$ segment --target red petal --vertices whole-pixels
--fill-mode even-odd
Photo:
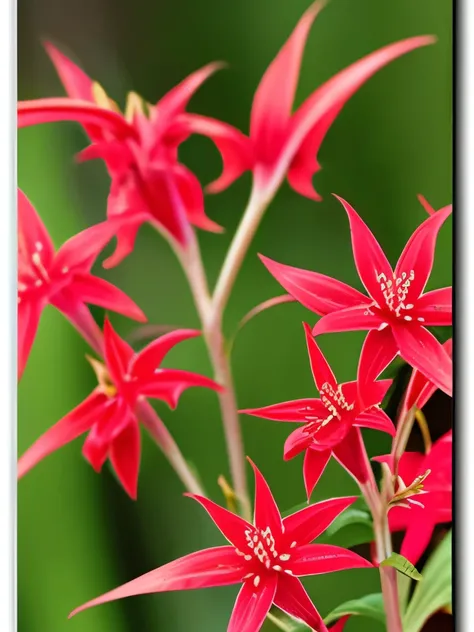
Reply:
[[[307,497],[309,499],[327,464],[331,456],[331,450],[325,450],[321,451],[310,448],[306,450],[303,466],[303,473],[304,481]]]
[[[116,474],[128,495],[134,500],[137,496],[137,489],[140,460],[140,432],[138,424],[134,419],[113,441],[110,447],[110,459]]]
[[[426,549],[430,542],[434,529],[433,523],[427,519],[427,517],[423,515],[423,519],[412,523],[408,528],[402,543],[400,553],[415,566]]]
[[[40,461],[50,454],[66,444],[70,442],[88,430],[96,421],[106,400],[105,396],[94,391],[90,396],[43,434],[20,458],[18,462],[18,478],[22,477]]]
[[[310,435],[305,430],[305,426],[304,426],[297,429],[290,434],[286,440],[284,446],[284,459],[287,460],[291,459],[300,453],[308,447],[312,443],[312,439]]]
[[[55,67],[68,95],[74,99],[82,99],[88,101],[94,102],[93,94],[92,90],[93,82],[81,69],[49,42],[45,42],[45,48]]]
[[[422,205],[425,211],[430,215],[432,215],[436,213],[436,211],[429,203],[424,196],[420,195],[417,196],[419,201]]]
[[[189,101],[194,94],[207,79],[218,70],[222,68],[223,64],[218,62],[214,62],[203,67],[192,73],[176,86],[166,93],[166,95],[159,100],[157,104],[158,118],[162,115],[167,116],[171,116],[182,113],[187,106]]]
[[[256,91],[252,106],[250,128],[250,136],[255,145],[259,160],[263,164],[275,161],[275,153],[280,150],[286,136],[299,76],[302,57],[309,31],[316,16],[323,6],[323,2],[316,2],[305,12],[288,39],[266,71]]]
[[[169,352],[173,348],[178,344],[183,341],[200,336],[201,332],[199,330],[183,329],[179,329],[163,335],[152,342],[133,357],[130,367],[131,373],[135,376],[148,376],[153,373],[161,364],[164,358]]]
[[[56,256],[54,263],[56,275],[60,276],[64,267],[70,270],[77,268],[84,272],[89,271],[100,252],[111,239],[114,235],[117,229],[117,222],[109,220],[92,226],[75,235],[66,241],[61,247]]]
[[[325,531],[336,518],[348,507],[357,500],[357,496],[336,498],[313,504],[283,519],[283,523],[285,530],[285,535],[290,543],[296,541],[298,545],[302,545],[309,544]],[[316,452],[313,450],[308,450],[308,452]]]
[[[336,624],[334,624],[330,629],[329,627],[329,632],[343,632],[345,625],[349,619],[351,615],[346,615],[338,620]]]
[[[326,359],[321,351],[312,335],[310,326],[305,323],[303,323],[311,368],[314,380],[317,387],[320,391],[325,383],[327,383],[334,387],[337,387],[337,381]]]
[[[368,384],[365,394],[362,408],[369,408],[381,404],[381,403],[385,397],[388,390],[393,383],[393,379],[385,379],[372,382],[370,385]],[[348,384],[355,384],[357,392],[360,392],[360,385],[359,381],[354,383],[341,384],[342,391],[346,398],[346,400],[350,400],[354,401],[355,397],[353,395],[349,398],[346,394],[346,389]]]
[[[314,327],[312,332],[314,336],[324,333],[350,331],[355,331],[379,328],[382,322],[379,316],[370,312],[370,305],[365,304],[356,307],[352,307],[327,314],[320,319]]]
[[[444,222],[452,212],[452,204],[433,214],[419,226],[412,235],[405,247],[397,263],[395,270],[395,274],[396,278],[400,278],[404,274],[408,276],[413,272],[414,277],[409,286],[405,300],[405,304],[415,302],[423,291],[430,275],[433,265],[437,235]]]
[[[18,127],[22,128],[27,126],[62,121],[74,121],[84,125],[93,125],[111,132],[118,137],[127,138],[136,138],[136,131],[130,126],[122,115],[112,110],[102,108],[92,103],[66,97],[54,97],[41,99],[18,102]]]
[[[448,326],[452,325],[452,287],[447,287],[428,292],[421,296],[416,302],[415,308],[413,311],[413,318],[422,322],[426,326]]]
[[[428,330],[423,327],[414,325],[410,326],[397,325],[392,328],[394,336],[400,350],[400,354],[404,360],[420,371],[439,388],[452,397],[452,361],[448,354],[441,344]]]
[[[334,447],[332,451],[334,456],[337,460],[355,479],[359,483],[365,483],[369,477],[370,466],[360,430],[354,426],[342,441]]]
[[[304,423],[311,421],[315,418],[325,419],[328,413],[327,409],[322,403],[320,399],[308,399],[295,400],[259,408],[241,410],[238,412],[266,419],[283,422],[291,422]]]
[[[277,586],[277,573],[272,574],[261,578],[262,582],[257,590],[252,582],[248,581],[244,583],[237,597],[228,627],[226,632],[258,632],[263,624],[273,602]]]
[[[85,274],[75,274],[69,288],[72,293],[77,296],[78,300],[103,307],[104,309],[116,312],[140,322],[146,322],[146,317],[142,311],[128,295],[115,286],[101,278],[85,273]]]
[[[88,608],[108,602],[127,597],[142,594],[230,585],[239,582],[245,572],[245,567],[242,563],[242,558],[237,556],[233,547],[223,546],[199,551],[180,558],[150,572],[82,605],[71,612],[70,617]]]
[[[136,422],[131,415],[128,406],[123,400],[109,399],[98,416],[87,437],[84,443],[82,451],[83,455],[89,462],[96,472],[100,471],[109,454],[112,443],[129,424]]]
[[[415,369],[412,374],[407,388],[404,405],[408,411],[414,404],[420,409],[425,406],[428,401],[437,389],[438,388],[421,373]],[[452,357],[452,338],[443,344],[444,349],[448,353],[449,357]]]
[[[265,479],[257,467],[251,459],[248,459],[253,469],[255,477],[254,521],[254,525],[261,530],[270,529],[274,536],[281,533],[281,526],[282,522],[280,513],[270,489]]]
[[[292,617],[302,621],[312,629],[318,632],[327,632],[327,628],[299,579],[281,573],[278,578],[277,590],[274,599],[274,604],[283,611]]]
[[[196,176],[184,166],[178,164],[173,167],[173,173],[175,177],[178,190],[185,208],[187,217],[191,224],[203,230],[218,233],[223,232],[223,228],[206,216],[204,208],[204,198],[202,188],[200,183]]]
[[[130,361],[134,354],[132,347],[115,332],[108,318],[105,318],[104,325],[104,348],[106,364],[112,378],[115,383],[121,383],[128,371]]]
[[[321,316],[344,308],[358,306],[368,301],[368,298],[358,291],[335,279],[318,273],[281,264],[262,255],[258,256],[272,275],[282,286],[288,292],[298,301],[307,308]]]
[[[243,553],[248,551],[248,541],[245,534],[249,531],[253,534],[255,528],[241,517],[220,506],[209,499],[198,495],[188,494],[184,494],[200,503],[208,513],[215,524],[229,542]],[[243,557],[239,558],[243,561]]]
[[[387,327],[382,330],[377,330],[373,329],[369,331],[365,339],[361,352],[358,368],[358,382],[359,396],[362,408],[375,404],[380,403],[385,395],[384,392],[380,401],[375,401],[375,394],[379,395],[379,388],[384,388],[376,385],[386,384],[387,380],[376,382],[377,378],[389,365],[398,353],[398,347],[390,327]]]
[[[116,232],[117,244],[114,253],[109,257],[103,261],[103,267],[107,269],[115,267],[133,251],[137,234],[139,229],[143,223],[150,220],[150,217],[148,213],[136,213],[130,221],[127,220]]]
[[[360,413],[354,421],[354,426],[369,428],[388,433],[391,437],[395,436],[396,432],[395,426],[389,416],[384,411],[379,408],[373,408]]]
[[[178,405],[179,398],[184,391],[191,387],[200,387],[209,388],[220,393],[224,389],[213,380],[207,377],[189,371],[174,369],[158,369],[155,373],[154,377],[139,384],[139,390],[142,395],[163,400],[173,409]]]
[[[351,551],[338,546],[322,544],[309,544],[295,548],[291,558],[289,565],[294,575],[299,576],[315,575],[357,568],[373,568],[372,564],[357,554]]]
[[[23,298],[18,306],[17,343],[18,350],[17,365],[17,369],[18,379],[20,379],[26,366],[29,356],[37,331],[43,307],[41,303],[31,301]]]
[[[22,258],[31,266],[31,256],[37,252],[41,259],[42,265],[48,270],[54,257],[54,246],[50,237],[39,215],[25,194],[19,189],[17,190],[18,200],[18,248],[19,256]]]

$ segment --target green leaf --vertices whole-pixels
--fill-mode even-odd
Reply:
[[[334,536],[339,531],[345,527],[356,524],[363,525],[369,528],[371,536],[373,536],[372,516],[366,511],[350,507],[337,517],[331,525],[326,529],[326,534],[330,537]]]
[[[403,556],[397,553],[392,553],[391,555],[380,563],[380,566],[391,566],[404,575],[418,581],[422,580],[422,576],[412,563]]]
[[[367,595],[359,599],[351,600],[335,608],[324,620],[326,625],[331,623],[346,615],[358,615],[367,617],[378,621],[385,625],[385,613],[383,603],[383,598],[381,593],[377,593]]]
[[[404,632],[419,632],[428,618],[434,613],[445,606],[450,606],[452,602],[452,564],[451,557],[452,535],[451,530],[435,550],[424,567],[423,574],[423,582],[417,585],[404,617]]]

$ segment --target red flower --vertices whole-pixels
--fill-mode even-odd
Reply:
[[[314,335],[330,332],[369,330],[362,350],[359,373],[370,383],[385,369],[397,354],[423,374],[440,389],[451,395],[452,389],[452,361],[437,339],[427,330],[425,326],[450,325],[452,321],[452,288],[448,287],[423,293],[432,269],[437,235],[443,223],[452,211],[452,205],[447,206],[433,214],[416,229],[402,253],[393,271],[381,247],[370,230],[349,203],[337,196],[349,216],[354,257],[359,275],[369,297],[341,282],[328,276],[280,264],[265,257],[260,257],[271,273],[294,298],[311,310],[323,316],[313,329]]]
[[[450,431],[435,442],[428,453],[406,452],[401,456],[398,467],[398,474],[404,485],[409,485],[418,477],[430,472],[423,483],[423,491],[422,502],[411,501],[407,507],[396,506],[390,509],[388,516],[390,529],[393,532],[402,530],[406,531],[401,548],[401,554],[413,564],[417,563],[430,541],[436,524],[450,522],[452,518],[452,432]],[[390,464],[392,456],[387,455],[374,458],[375,461]]]
[[[18,477],[21,477],[45,457],[85,432],[89,432],[83,447],[83,454],[96,471],[100,471],[105,461],[109,458],[123,487],[132,498],[136,498],[140,453],[140,435],[136,407],[147,397],[163,400],[172,408],[176,407],[181,393],[189,387],[200,386],[219,391],[221,387],[209,378],[191,372],[174,369],[162,369],[158,367],[166,355],[178,342],[201,335],[197,330],[177,330],[156,339],[137,354],[113,329],[110,322],[105,320],[104,331],[105,365],[94,359],[89,359],[97,375],[99,384],[83,402],[48,430],[23,454],[18,463]]]
[[[311,398],[286,402],[261,408],[244,410],[240,412],[276,421],[301,423],[305,424],[291,433],[285,443],[284,458],[290,459],[305,450],[303,475],[308,499],[332,455],[361,483],[367,482],[368,476],[368,462],[359,427],[365,427],[387,432],[393,436],[396,433],[392,422],[379,406],[393,380],[384,380],[375,382],[364,391],[364,404],[358,394],[358,385],[360,381],[360,367],[357,381],[338,384],[330,367],[312,335],[309,326],[304,324],[311,367],[315,383],[321,395],[320,399]]]
[[[242,583],[228,627],[228,632],[258,632],[272,604],[319,632],[326,632],[326,627],[298,577],[313,575],[355,568],[370,568],[371,564],[355,553],[337,546],[317,544],[311,544],[333,521],[339,514],[355,501],[356,497],[339,498],[320,502],[282,519],[269,487],[256,466],[252,463],[256,480],[254,525],[203,497],[191,495],[204,507],[230,544],[193,553],[171,562],[93,600],[74,610],[71,616],[87,608],[117,599],[140,594],[221,586]]]
[[[254,96],[250,122],[250,136],[246,137],[232,126],[202,117],[193,116],[194,129],[211,137],[221,151],[224,164],[223,174],[208,189],[213,192],[221,191],[227,187],[246,170],[253,170],[256,188],[268,194],[274,193],[287,173],[290,186],[299,193],[312,199],[319,200],[320,196],[313,190],[312,177],[320,168],[316,156],[327,132],[349,98],[375,73],[393,60],[414,49],[435,42],[433,37],[415,37],[391,44],[365,57],[340,72],[313,92],[293,114],[292,109],[305,45],[313,21],[323,6],[323,2],[315,2],[303,15],[289,38],[265,73]]]
[[[146,321],[144,314],[134,302],[123,292],[108,282],[91,274],[90,270],[99,253],[114,234],[114,224],[105,222],[91,227],[72,237],[56,253],[50,237],[38,214],[23,192],[18,189],[18,373],[20,377],[26,365],[35,336],[43,308],[48,304],[53,305],[62,312],[93,346],[99,329],[85,303],[91,303],[120,313],[139,321]]]
[[[116,251],[107,262],[108,268],[116,265],[132,251],[138,229],[145,221],[150,221],[183,246],[188,242],[192,224],[205,230],[220,231],[220,227],[205,215],[202,189],[195,175],[177,161],[177,147],[191,134],[190,119],[183,119],[183,114],[190,99],[199,86],[218,68],[218,64],[211,64],[195,72],[168,93],[154,106],[143,102],[134,92],[129,95],[124,115],[120,113],[117,105],[110,100],[101,86],[93,81],[77,66],[50,44],[46,47],[70,98],[54,98],[20,102],[18,106],[18,127],[60,120],[75,120],[83,125],[93,143],[79,155],[82,160],[102,158],[105,162],[112,180],[107,212],[109,218],[120,218],[117,234],[118,242]]]

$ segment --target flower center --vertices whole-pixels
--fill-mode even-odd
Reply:
[[[43,244],[39,241],[35,243],[35,250],[31,256],[27,261],[20,259],[22,265],[26,264],[27,271],[23,274],[20,271],[20,276],[21,280],[18,283],[18,303],[21,303],[22,296],[25,292],[33,290],[37,291],[45,288],[51,281],[48,271],[44,265],[42,257],[42,252],[44,248]]]
[[[106,396],[110,398],[115,397],[117,393],[117,389],[111,378],[109,373],[105,365],[101,362],[87,355],[86,354],[86,359],[88,360],[92,367],[96,375],[99,384],[99,388]]]
[[[380,289],[383,295],[385,303],[384,305],[380,305],[374,302],[373,307],[393,315],[397,318],[402,318],[408,322],[414,320],[413,316],[406,312],[415,308],[413,304],[405,302],[408,295],[410,286],[415,278],[415,273],[413,269],[408,272],[402,272],[398,278],[393,273],[392,278],[388,278],[384,273],[375,273],[377,281],[380,285]],[[364,315],[374,315],[370,305]],[[422,323],[425,320],[421,317],[414,319]],[[383,329],[387,324],[383,323],[380,329]]]
[[[308,424],[302,429],[309,434],[315,434],[334,420],[341,421],[344,413],[348,413],[354,409],[354,403],[348,403],[339,384],[336,389],[330,384],[325,382],[320,389],[321,399],[329,414],[324,418],[315,416],[307,415]]]

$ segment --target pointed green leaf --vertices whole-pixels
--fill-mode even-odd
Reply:
[[[392,553],[391,555],[380,563],[380,566],[391,566],[404,575],[418,581],[422,580],[422,576],[412,563],[403,556],[397,553]]]
[[[385,613],[383,603],[383,598],[381,593],[377,593],[367,595],[359,599],[351,600],[335,608],[324,620],[327,625],[346,615],[359,615],[373,619],[385,624]]]

